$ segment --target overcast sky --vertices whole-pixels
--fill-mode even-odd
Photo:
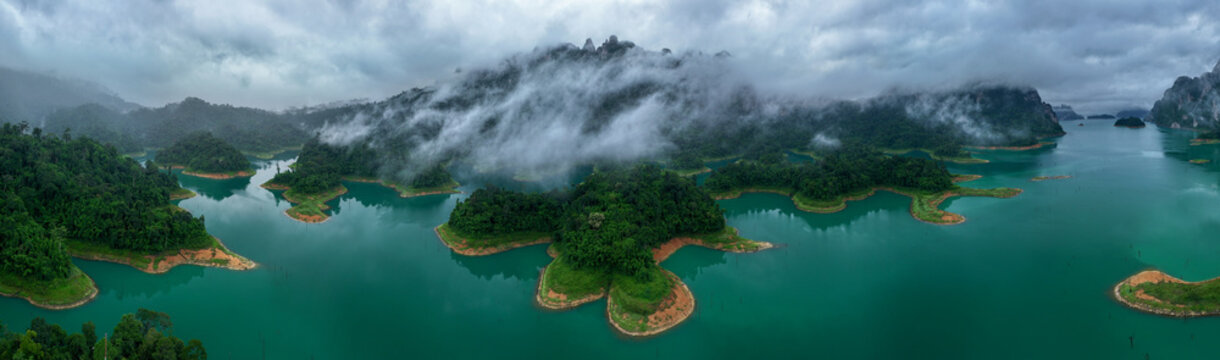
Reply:
[[[213,102],[275,109],[356,98],[380,99],[412,87],[432,84],[452,76],[454,69],[477,67],[538,46],[569,42],[579,45],[588,37],[599,43],[612,33],[650,50],[732,52],[734,63],[762,90],[792,96],[855,98],[871,96],[890,88],[940,88],[977,80],[1002,81],[1036,86],[1047,102],[1072,104],[1084,112],[1114,111],[1130,106],[1150,106],[1178,75],[1196,76],[1213,68],[1220,56],[1220,1],[1023,0],[1001,1],[751,1],[747,0],[607,1],[574,2],[473,0],[377,1],[257,1],[235,0],[190,1],[0,0],[0,66],[80,78],[104,85],[130,101],[157,107],[192,95]]]

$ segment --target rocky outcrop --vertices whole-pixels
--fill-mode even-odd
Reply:
[[[1195,78],[1183,76],[1178,78],[1170,89],[1166,90],[1161,100],[1156,102],[1151,112],[1150,120],[1160,127],[1196,129],[1215,129],[1220,128],[1220,61],[1211,72],[1205,73]]]

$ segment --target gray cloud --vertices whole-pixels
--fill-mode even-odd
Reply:
[[[452,78],[455,68],[488,67],[506,55],[557,43],[618,35],[648,48],[733,53],[732,62],[764,93],[809,97],[864,98],[892,88],[945,88],[976,80],[1022,83],[1037,87],[1048,102],[1073,104],[1081,113],[1111,112],[1130,106],[1149,107],[1178,75],[1197,75],[1212,68],[1220,56],[1220,3],[1213,1],[1085,1],[1015,0],[986,2],[964,1],[677,1],[661,3],[452,0],[394,1],[127,1],[123,2],[0,0],[0,65],[82,78],[105,85],[131,100],[154,106],[192,96],[238,105],[279,108],[353,98],[382,98],[414,86],[429,85]]]

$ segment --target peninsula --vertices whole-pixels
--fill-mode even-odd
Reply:
[[[230,251],[206,231],[203,220],[169,202],[190,192],[179,187],[173,177],[157,170],[154,164],[146,168],[118,153],[114,147],[104,146],[86,137],[71,139],[42,134],[39,129],[29,130],[26,125],[4,124],[0,131],[0,152],[13,155],[0,159],[0,177],[10,179],[12,186],[0,187],[0,261],[0,294],[22,298],[37,306],[52,309],[64,309],[83,305],[99,293],[92,279],[70,261],[70,257],[127,264],[148,272],[163,272],[177,264],[192,264],[244,270],[255,267],[254,263]],[[49,154],[75,154],[79,156],[54,156]]]
[[[750,252],[770,248],[772,244],[744,239],[725,224],[722,212],[714,200],[691,180],[653,165],[639,165],[628,169],[598,170],[569,192],[521,193],[490,187],[478,190],[455,207],[448,222],[437,227],[436,232],[441,241],[460,255],[486,255],[521,247],[555,241],[547,251],[556,259],[542,270],[535,298],[539,305],[554,310],[570,309],[607,296],[607,316],[614,328],[629,336],[651,336],[669,329],[688,318],[694,311],[694,296],[679,278],[658,264],[683,245],[694,245],[735,252]]]
[[[163,149],[156,154],[156,160],[160,165],[172,168],[183,169],[182,175],[194,176],[215,179],[228,179],[238,177],[248,177],[254,175],[254,170],[250,162],[241,152],[231,145],[213,136],[208,132],[198,132],[185,137],[167,148]]]

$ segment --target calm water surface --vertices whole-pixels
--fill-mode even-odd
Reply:
[[[1162,130],[1113,128],[1105,121],[1064,122],[1069,133],[1055,147],[1027,152],[984,152],[991,164],[950,166],[954,172],[986,175],[968,187],[1022,187],[1026,192],[1013,199],[969,198],[947,200],[945,209],[967,216],[964,225],[942,226],[919,223],[908,214],[909,199],[888,192],[851,204],[841,213],[822,215],[797,211],[786,197],[755,193],[722,202],[728,221],[745,236],[782,245],[757,254],[732,254],[687,247],[662,264],[687,282],[698,302],[694,316],[672,331],[648,340],[617,337],[606,321],[604,300],[567,312],[543,311],[532,303],[539,270],[550,261],[541,245],[478,259],[453,255],[434,236],[431,228],[443,222],[461,195],[400,199],[391,190],[369,184],[348,184],[350,192],[333,202],[333,218],[322,224],[302,224],[282,214],[290,204],[258,186],[292,159],[261,161],[255,178],[220,181],[182,177],[183,185],[201,194],[179,205],[206,218],[207,228],[234,250],[261,264],[256,270],[243,272],[184,266],[162,275],[148,275],[123,265],[75,260],[97,283],[102,292],[94,302],[69,311],[45,311],[16,299],[0,298],[0,321],[16,329],[38,315],[73,330],[89,319],[111,330],[121,314],[143,307],[171,313],[177,336],[202,339],[215,359],[305,359],[439,357],[594,358],[715,358],[719,357],[950,358],[1208,358],[1220,351],[1220,319],[1169,319],[1138,313],[1118,305],[1108,294],[1118,280],[1152,266],[1191,281],[1220,276],[1220,172],[1215,164],[1188,164],[1195,157],[1220,161],[1220,146],[1187,146],[1191,133]],[[1072,175],[1070,179],[1030,183],[1038,175]]]

